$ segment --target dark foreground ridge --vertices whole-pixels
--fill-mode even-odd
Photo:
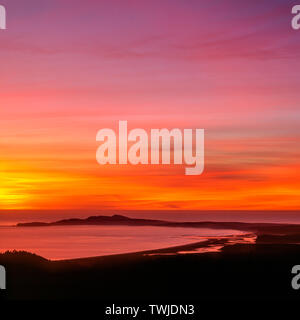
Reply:
[[[179,303],[197,301],[216,300],[283,299],[299,299],[299,292],[291,288],[291,269],[295,264],[299,264],[300,250],[299,245],[283,244],[259,244],[253,245],[238,244],[231,246],[225,246],[221,252],[213,253],[177,255],[156,255],[132,254],[66,261],[49,261],[43,258],[24,252],[16,252],[0,254],[0,264],[5,265],[7,271],[8,283],[4,298],[8,300],[42,300],[95,299],[104,302],[129,302],[133,303],[154,301]]]

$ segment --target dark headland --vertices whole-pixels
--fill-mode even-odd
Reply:
[[[133,219],[118,215],[110,217],[101,216],[84,219],[75,219],[63,220],[51,223],[21,223],[17,227],[42,227],[62,225],[103,225],[107,224],[128,225],[149,225],[175,227],[223,228],[242,230],[256,235],[256,240],[253,244],[241,243],[230,244],[228,239],[210,239],[206,242],[159,250],[118,255],[58,261],[50,261],[28,252],[7,252],[0,255],[0,264],[6,267],[8,280],[7,289],[3,297],[8,300],[44,300],[91,299],[109,303],[128,302],[136,303],[163,302],[181,303],[186,302],[241,300],[299,299],[300,292],[291,288],[292,275],[291,270],[294,265],[300,264],[300,225],[259,223],[261,224],[230,222],[172,222],[157,220]],[[180,251],[187,252],[203,246],[209,246],[219,244],[223,247],[219,252],[175,254]]]
[[[112,216],[93,216],[83,219],[68,219],[51,222],[41,222],[19,223],[18,222],[17,227],[42,227],[61,226],[84,225],[115,225],[138,226],[151,226],[172,227],[195,228],[227,229],[231,229],[245,231],[254,232],[258,234],[300,234],[300,225],[290,224],[264,223],[255,223],[233,222],[214,222],[210,221],[192,222],[179,222],[159,220],[131,218],[121,215],[114,215]]]

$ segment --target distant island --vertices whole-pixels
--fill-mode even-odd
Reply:
[[[106,216],[100,215],[98,216],[93,216],[83,219],[78,219],[74,218],[61,220],[53,222],[40,222],[18,223],[16,227],[40,227],[63,226],[86,225],[113,225],[136,226],[150,226],[171,227],[194,228],[226,229],[230,229],[256,233],[257,234],[268,234],[277,235],[288,234],[288,235],[300,233],[300,226],[291,224],[261,223],[228,222],[216,222],[212,221],[192,222],[179,222],[159,220],[131,218],[121,215]]]

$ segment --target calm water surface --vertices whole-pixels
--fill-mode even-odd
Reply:
[[[30,227],[22,228],[3,226],[0,229],[0,252],[8,250],[23,250],[30,251],[49,259],[66,259],[116,254],[156,249],[202,241],[207,237],[212,236],[222,236],[243,234],[243,232],[235,230],[183,228],[154,227],[146,226],[74,226]]]

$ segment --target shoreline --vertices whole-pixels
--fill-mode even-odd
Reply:
[[[128,256],[153,255],[168,255],[201,254],[209,252],[217,252],[227,246],[239,243],[250,244],[254,244],[258,241],[263,241],[269,243],[276,242],[281,243],[300,243],[300,225],[290,224],[268,223],[221,222],[208,221],[188,222],[178,222],[158,220],[129,218],[124,216],[115,215],[113,216],[94,216],[83,219],[70,219],[47,223],[32,222],[30,223],[15,225],[14,228],[26,229],[33,228],[39,229],[55,227],[66,228],[74,226],[78,227],[83,226],[103,227],[108,226],[128,226],[136,228],[141,227],[151,227],[184,228],[188,229],[192,228],[200,230],[206,228],[213,230],[219,230],[221,229],[241,232],[237,235],[233,234],[224,236],[199,236],[200,241],[196,241],[183,244],[169,245],[152,249],[127,251],[123,252],[94,255],[69,257],[67,258],[53,258],[44,257],[52,262],[65,261],[93,261],[97,259],[102,259],[115,256],[120,257]],[[30,253],[31,250],[24,249]],[[45,257],[41,254],[40,256]]]
[[[174,255],[178,254],[204,254],[200,252],[193,252],[197,249],[207,248],[211,246],[222,246],[222,248],[227,245],[233,245],[228,243],[234,239],[238,240],[243,241],[245,237],[253,236],[251,237],[253,238],[257,236],[253,233],[248,233],[250,234],[236,235],[223,236],[213,237],[202,237],[206,239],[203,241],[192,242],[192,243],[174,246],[162,248],[147,250],[126,253],[106,255],[99,256],[85,257],[81,257],[72,259],[68,259],[54,260],[49,259],[49,261],[54,262],[77,262],[77,261],[89,263],[101,259],[118,258],[134,256],[139,256],[150,255],[154,256],[159,255],[170,254]],[[192,252],[190,253],[179,253],[182,251]]]

